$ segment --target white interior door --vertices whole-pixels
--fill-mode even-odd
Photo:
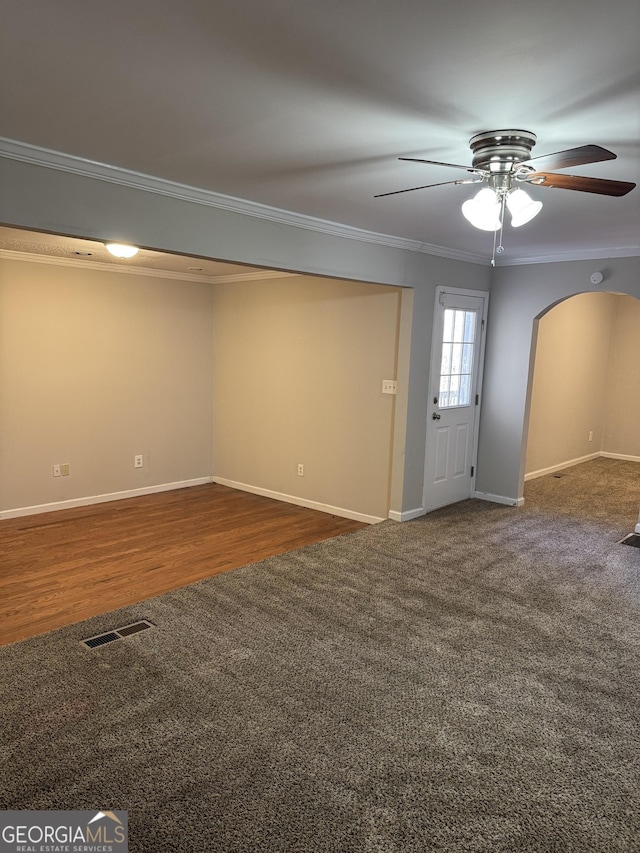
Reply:
[[[488,295],[482,292],[448,290],[438,287],[436,295],[428,407],[425,471],[424,507],[428,511],[468,498],[472,495],[475,481],[475,463],[480,395],[479,390],[484,343],[485,318]]]

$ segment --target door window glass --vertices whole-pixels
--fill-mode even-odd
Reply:
[[[476,331],[476,311],[446,308],[444,312],[444,321],[442,347],[442,357],[440,373],[439,408],[445,408],[469,405],[471,396],[473,361],[473,347]]]

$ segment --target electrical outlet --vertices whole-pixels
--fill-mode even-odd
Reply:
[[[382,381],[382,394],[388,394],[395,395],[397,392],[397,384],[396,380],[387,379]]]
[[[143,466],[143,455],[135,455],[134,458],[134,467],[137,468],[142,468]]]
[[[70,475],[70,465],[69,463],[65,463],[60,466],[61,474],[61,476],[65,477]]]
[[[53,477],[60,477],[61,475],[61,465],[57,464],[53,466]]]
[[[297,468],[297,472],[298,476],[304,476],[304,467],[303,463],[298,463]]]
[[[591,442],[593,441],[593,437],[594,435],[593,430],[590,430],[588,436],[588,441]]]

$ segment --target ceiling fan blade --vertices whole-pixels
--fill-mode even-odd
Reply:
[[[585,145],[550,154],[538,156],[517,164],[526,166],[531,165],[537,170],[553,170],[615,159],[617,155],[610,151],[597,145]]]
[[[535,172],[527,176],[526,182],[535,185],[566,189],[618,197],[623,196],[630,192],[636,185],[636,183],[588,177],[540,172]]]
[[[476,172],[481,170],[474,169],[470,167],[457,164],[446,163],[438,161],[434,161],[418,158],[400,157],[397,159],[404,161],[415,162],[460,169],[470,172]]]
[[[452,184],[456,184],[477,183],[473,180],[455,180],[443,182],[400,190],[375,195],[374,198],[378,198],[392,195],[420,190],[428,188]]]

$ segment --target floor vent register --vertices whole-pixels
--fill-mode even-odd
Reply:
[[[88,648],[92,649],[127,637],[153,627],[152,623],[146,620],[143,620],[88,638],[81,640],[82,644]]]

